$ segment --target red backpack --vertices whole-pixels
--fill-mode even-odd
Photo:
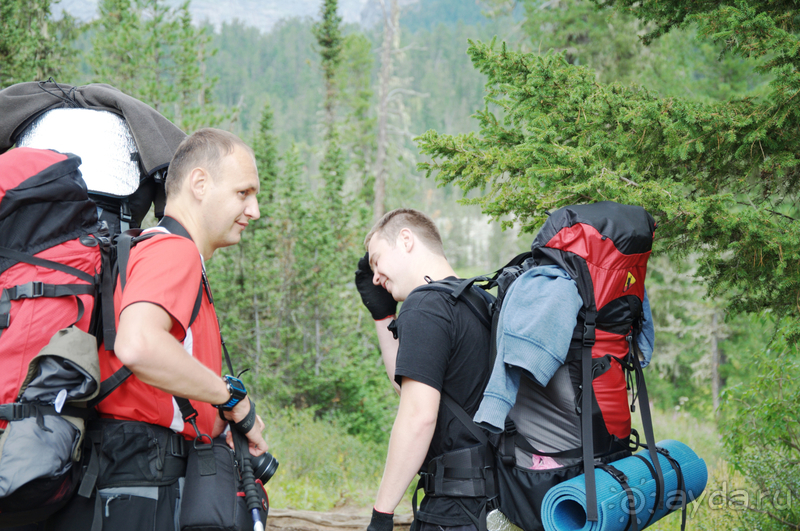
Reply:
[[[89,197],[79,170],[80,158],[75,155],[24,147],[10,150],[0,156],[0,351],[3,357],[0,375],[0,438],[0,524],[18,525],[53,512],[66,502],[75,487],[80,449],[51,464],[55,470],[47,477],[36,477],[34,467],[45,466],[53,451],[37,457],[27,464],[20,463],[20,452],[32,449],[13,443],[29,425],[55,436],[79,438],[78,419],[70,422],[54,411],[53,401],[40,392],[37,379],[62,377],[75,367],[58,355],[42,365],[30,362],[64,329],[78,330],[84,349],[96,348],[96,340],[83,332],[93,334],[98,321],[95,303],[107,241],[102,235],[95,204]],[[64,390],[58,413],[68,416],[77,400],[84,399],[97,390],[99,382],[86,382],[83,391]],[[77,370],[78,378],[91,379],[90,371]],[[33,473],[33,481],[24,480]]]

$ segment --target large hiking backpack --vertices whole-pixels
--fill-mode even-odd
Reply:
[[[94,332],[98,324],[95,303],[106,239],[101,232],[94,203],[89,199],[86,186],[78,170],[81,161],[77,156],[30,148],[17,148],[0,156],[0,349],[3,369],[0,373],[0,496],[0,524],[15,525],[31,518],[40,519],[66,502],[75,485],[76,462],[79,458],[83,421],[73,408],[82,405],[96,393],[99,380]]]
[[[139,138],[159,138],[155,131],[170,131],[172,141],[157,145],[137,144],[126,121],[116,112],[78,108],[74,96],[63,97],[49,93],[51,83],[20,84],[0,92],[0,136],[5,150],[8,142],[21,146],[0,155],[0,353],[0,504],[0,527],[15,526],[43,520],[65,504],[78,486],[85,422],[100,390],[114,386],[101,386],[96,350],[105,333],[113,332],[113,241],[122,229],[139,226],[151,205],[163,196],[163,172],[183,133],[174,126],[150,118],[156,111],[143,109],[137,127]],[[102,92],[110,95],[108,107],[113,109],[118,100],[130,111],[144,105],[105,85]],[[35,105],[28,106],[17,89],[22,85],[30,88]],[[103,296],[111,302],[100,305]],[[146,171],[145,159],[153,171]]]
[[[634,392],[640,400],[645,436],[653,470],[663,496],[663,474],[656,454],[646,388],[636,349],[636,336],[641,330],[645,276],[655,228],[654,219],[641,207],[608,202],[564,207],[551,214],[533,241],[531,252],[520,254],[492,276],[432,283],[429,289],[449,291],[455,299],[465,300],[464,295],[473,284],[488,289],[497,288],[497,298],[485,320],[492,323],[492,349],[495,356],[498,321],[505,297],[514,281],[531,268],[544,265],[555,265],[566,271],[577,284],[581,306],[565,363],[556,371],[545,388],[524,375],[503,433],[490,437],[495,448],[499,508],[512,522],[526,531],[542,530],[541,505],[546,491],[561,482],[586,474],[587,520],[597,520],[594,469],[631,455],[631,447],[638,445],[638,434],[631,443],[631,420],[627,389],[635,377]],[[556,460],[557,466],[539,470],[530,468],[533,456]],[[479,311],[479,305],[469,304],[473,311]]]

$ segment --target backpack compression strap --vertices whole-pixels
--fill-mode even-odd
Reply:
[[[587,308],[584,323],[583,339],[581,361],[581,405],[578,412],[581,419],[581,427],[586,498],[587,520],[597,522],[598,516],[594,460],[593,430],[592,423],[592,402],[593,392],[592,369],[592,348],[595,343],[595,328],[596,310],[593,303],[592,308]]]
[[[11,301],[32,298],[46,297],[50,298],[59,297],[75,296],[78,307],[78,315],[74,324],[82,319],[84,312],[84,306],[78,295],[93,295],[96,290],[96,282],[94,277],[83,271],[60,263],[36,257],[22,252],[0,247],[0,257],[9,258],[16,261],[63,272],[69,274],[87,282],[87,284],[50,284],[34,281],[4,289],[0,293],[0,336],[10,325]]]

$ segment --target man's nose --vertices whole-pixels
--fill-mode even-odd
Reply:
[[[253,220],[256,220],[260,218],[260,212],[257,200],[255,196],[251,196],[251,197],[246,207],[244,212],[246,216]]]
[[[374,273],[373,271],[373,284],[376,285],[380,285],[380,275],[379,275],[376,270]]]

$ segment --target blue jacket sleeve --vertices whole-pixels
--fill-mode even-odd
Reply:
[[[643,355],[644,359],[639,361],[642,367],[646,367],[651,361],[654,348],[654,327],[649,300],[645,289],[643,304],[643,311],[644,315],[642,331],[638,338],[637,344]]]
[[[493,432],[502,432],[506,417],[515,402],[521,375],[526,375],[544,387],[556,371],[565,361],[581,302],[577,286],[567,273],[556,266],[540,266],[527,271],[514,282],[503,303],[497,329],[497,355],[494,368],[474,421]]]

